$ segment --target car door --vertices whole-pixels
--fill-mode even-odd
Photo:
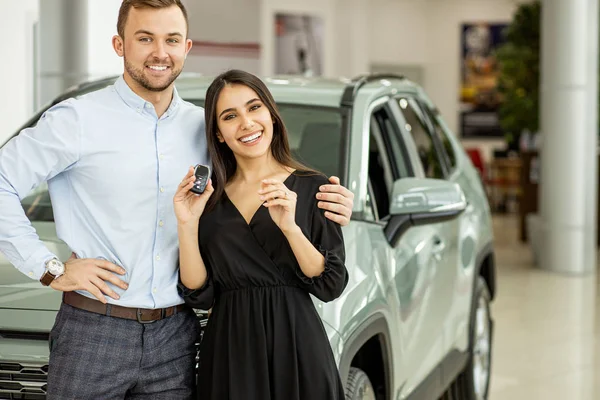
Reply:
[[[431,325],[439,328],[440,335],[445,337],[437,337],[437,343],[440,347],[442,355],[439,361],[443,360],[451,351],[445,336],[449,328],[456,325],[454,320],[458,316],[453,312],[454,294],[460,280],[457,268],[460,262],[458,252],[460,223],[461,217],[452,220],[435,224],[428,227],[431,231],[432,249],[432,273],[431,278],[432,296],[430,312],[427,316]],[[450,171],[447,156],[443,149],[443,145],[437,138],[427,112],[416,96],[406,94],[397,97],[392,107],[399,112],[401,125],[405,135],[410,137],[411,145],[418,157],[414,162],[420,164],[426,178],[439,179],[448,179]]]
[[[442,157],[445,158],[448,173],[446,179],[456,183],[463,189],[468,205],[465,211],[455,222],[458,224],[456,262],[454,266],[455,277],[451,305],[451,310],[448,314],[446,329],[446,348],[448,352],[456,349],[463,351],[467,349],[469,337],[469,326],[474,280],[477,244],[481,237],[485,215],[483,211],[487,206],[485,193],[473,184],[474,180],[468,176],[468,172],[475,173],[459,166],[460,149],[456,149],[449,137],[450,133],[441,116],[422,102],[422,107],[430,124],[430,130],[433,134],[434,140],[438,142]]]
[[[432,317],[441,307],[435,288],[438,272],[438,263],[435,253],[439,236],[437,226],[417,226],[409,229],[401,238],[395,248],[390,248],[391,260],[387,270],[390,293],[394,293],[399,305],[396,317],[399,322],[397,333],[402,350],[402,359],[393,360],[400,379],[404,383],[403,396],[407,394],[427,378],[435,369],[443,356],[443,320],[442,316]],[[369,168],[369,180],[375,211],[375,217],[383,227],[389,218],[389,210],[390,198],[393,182],[398,179],[415,176],[415,170],[401,130],[391,108],[394,104],[389,102],[373,111],[370,121]]]

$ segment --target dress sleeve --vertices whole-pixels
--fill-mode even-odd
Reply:
[[[316,277],[310,278],[306,276],[298,266],[297,273],[308,292],[324,302],[332,301],[340,296],[348,283],[348,273],[345,264],[345,254],[343,237],[340,225],[328,219],[324,215],[324,211],[318,208],[316,201],[312,211],[312,219],[310,228],[307,236],[316,249],[325,257],[325,268],[322,274]]]
[[[179,294],[183,299],[186,304],[193,308],[203,310],[207,310],[211,309],[214,303],[215,297],[214,283],[211,276],[212,272],[207,262],[205,260],[205,265],[207,269],[207,279],[203,286],[197,289],[189,289],[183,284],[180,277],[178,282],[177,289]]]

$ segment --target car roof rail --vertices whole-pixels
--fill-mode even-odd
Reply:
[[[346,87],[342,96],[341,103],[341,107],[352,107],[354,100],[359,89],[366,84],[375,81],[383,79],[397,79],[401,80],[406,78],[404,75],[385,73],[377,74],[368,74],[359,76],[353,79],[350,84]]]

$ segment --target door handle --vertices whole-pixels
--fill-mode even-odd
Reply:
[[[435,236],[433,240],[433,244],[432,251],[433,257],[439,262],[442,258],[442,254],[445,250],[446,246],[445,242],[438,236]]]

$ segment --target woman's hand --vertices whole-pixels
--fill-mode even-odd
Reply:
[[[260,199],[265,202],[263,205],[268,208],[271,218],[284,234],[290,233],[298,229],[295,219],[297,196],[295,192],[289,190],[282,182],[272,179],[262,180],[261,186],[261,190],[259,191]]]
[[[194,168],[190,167],[186,175],[179,186],[173,200],[174,204],[174,208],[178,224],[183,225],[191,223],[197,225],[206,205],[207,201],[214,191],[210,178],[204,192],[200,196],[190,191],[195,181]]]

